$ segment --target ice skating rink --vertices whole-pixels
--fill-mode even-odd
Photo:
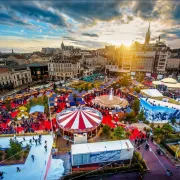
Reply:
[[[25,162],[25,164],[18,165],[0,166],[0,170],[8,174],[4,174],[4,180],[44,180],[44,178],[46,170],[47,163],[50,155],[53,142],[52,136],[50,135],[42,135],[42,139],[41,144],[36,146],[34,141],[33,143],[28,156]],[[51,174],[47,174],[47,180],[52,180],[56,178],[57,179],[62,175],[64,170],[63,165],[63,161],[59,159],[57,160],[51,159],[51,165],[50,163],[49,173]],[[0,142],[1,148],[7,148],[9,145],[9,139],[11,138],[0,138]],[[29,140],[32,139],[32,136],[25,136],[26,141],[22,142],[24,147],[28,142],[29,145]],[[45,143],[45,139],[47,142],[47,151],[46,153],[44,147]],[[23,137],[17,137],[18,142],[19,141],[23,141]],[[17,167],[21,168],[21,172],[16,172]],[[34,163],[32,160],[31,155],[32,155],[36,156],[35,157]],[[34,136],[36,140],[37,138],[38,140],[38,136]],[[59,174],[59,177],[57,177],[57,174]]]

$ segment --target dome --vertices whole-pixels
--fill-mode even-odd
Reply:
[[[165,78],[160,81],[164,83],[176,84],[177,82],[175,79],[171,78]]]

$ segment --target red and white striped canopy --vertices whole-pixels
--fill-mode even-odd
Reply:
[[[65,129],[73,130],[82,131],[89,128],[94,128],[100,124],[102,120],[102,116],[100,112],[94,109],[86,107],[82,107],[84,108],[70,108],[63,111],[57,115],[57,122],[59,126]]]

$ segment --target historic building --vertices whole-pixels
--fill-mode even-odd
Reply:
[[[11,84],[12,84],[14,88],[22,85],[27,84],[31,82],[32,82],[30,69],[28,67],[22,66],[17,66],[12,68],[8,67],[1,67],[0,70],[0,82],[1,86],[7,86]]]
[[[80,74],[80,56],[66,56],[63,54],[59,54],[54,56],[50,59],[50,60],[48,64],[48,68],[49,76],[51,79],[60,80],[66,80],[66,79],[78,77]]]

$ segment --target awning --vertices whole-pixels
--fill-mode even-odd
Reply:
[[[36,113],[34,112],[39,112],[44,113],[44,106],[38,105],[34,106],[30,109],[30,110],[29,114]]]

